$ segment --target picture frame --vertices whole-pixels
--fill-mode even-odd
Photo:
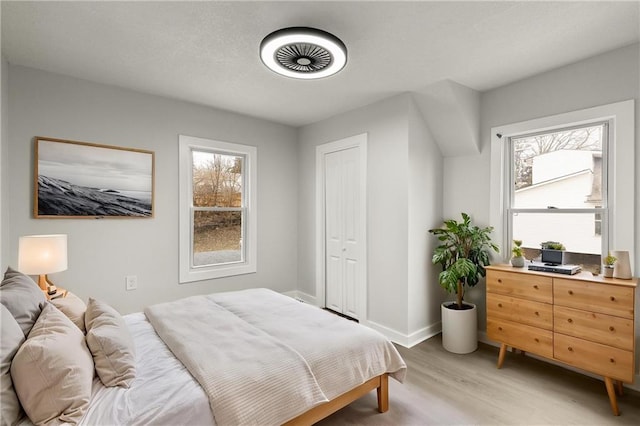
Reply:
[[[155,169],[155,153],[152,151],[45,137],[35,137],[34,194],[33,214],[35,218],[154,218]]]

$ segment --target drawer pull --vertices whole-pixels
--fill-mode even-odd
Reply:
[[[502,283],[502,280],[500,279],[497,280],[498,283]]]
[[[533,288],[537,290],[538,289],[539,289],[538,285],[534,285]]]
[[[502,304],[500,303],[498,303],[498,307],[502,308]]]
[[[571,295],[573,295],[573,291],[572,290],[568,290],[568,294]]]
[[[534,338],[534,341],[537,343],[539,343],[539,339],[538,338]]]
[[[610,362],[613,363],[615,363],[615,359],[614,358],[610,358]]]
[[[540,315],[538,311],[535,311],[535,315],[538,316]]]
[[[504,329],[502,327],[498,327],[498,330],[501,331]]]
[[[610,299],[613,303],[615,300],[616,300],[614,296],[611,296]]]
[[[569,346],[568,349],[569,352],[573,352],[573,348]]]
[[[611,327],[610,325],[609,330],[613,332],[614,330],[615,332],[615,329],[612,325]]]
[[[574,321],[570,318],[567,319],[568,323],[572,323]]]

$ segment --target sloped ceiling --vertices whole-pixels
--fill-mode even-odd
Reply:
[[[480,149],[479,128],[479,114],[480,92],[450,80],[445,80],[416,91],[413,96],[430,130],[437,142],[443,156],[473,155],[479,153]]]

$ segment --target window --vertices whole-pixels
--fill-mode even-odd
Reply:
[[[595,268],[584,268],[599,273],[599,256],[611,249],[633,250],[635,230],[634,180],[628,177],[635,175],[634,166],[634,101],[632,100],[491,128],[490,224],[494,227],[494,239],[500,242],[503,259],[508,261],[512,239],[523,239],[523,246],[538,250],[542,241],[558,241],[564,244],[569,252],[583,253],[574,263],[588,263],[582,259],[596,257]]]
[[[256,272],[256,175],[255,170],[256,148],[247,146],[180,135],[179,139],[180,167],[180,282],[188,282]]]
[[[521,239],[525,248],[539,248],[542,241],[560,241],[571,252],[601,255],[602,251],[607,249],[606,232],[604,242],[600,230],[607,229],[608,205],[606,198],[607,179],[606,170],[607,158],[608,122],[600,122],[530,134],[507,136],[505,141],[509,154],[504,170],[509,170],[508,183],[510,190],[505,192],[506,198],[507,235],[509,239]],[[594,233],[594,223],[596,219],[601,227]]]

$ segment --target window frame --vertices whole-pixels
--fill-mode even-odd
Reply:
[[[184,135],[179,135],[179,283],[185,283],[227,277],[244,274],[255,273],[257,269],[257,190],[257,147]],[[243,212],[242,235],[242,261],[212,265],[193,265],[193,214],[196,210],[219,211],[226,211],[230,208],[202,208],[193,206],[193,170],[192,151],[200,151],[239,156],[243,157],[243,204],[241,208]]]
[[[506,155],[504,160],[505,180],[505,187],[509,189],[504,192],[505,197],[504,204],[506,221],[505,236],[506,242],[510,242],[515,238],[513,234],[513,218],[515,214],[520,213],[547,214],[551,215],[560,214],[600,214],[601,230],[601,245],[600,249],[601,253],[606,253],[610,250],[609,239],[610,230],[609,223],[609,207],[614,203],[609,199],[608,182],[608,163],[610,156],[609,142],[612,137],[611,131],[612,119],[607,120],[597,120],[593,122],[586,122],[578,124],[572,123],[562,126],[557,126],[542,131],[522,132],[516,134],[502,135]],[[602,146],[602,206],[586,208],[567,208],[563,207],[543,208],[514,207],[515,200],[514,169],[514,145],[512,140],[522,138],[578,129],[603,125]]]
[[[509,171],[506,166],[506,159],[509,155],[505,137],[544,132],[580,125],[608,121],[608,157],[606,169],[607,177],[608,218],[607,237],[602,237],[607,249],[630,251],[631,258],[634,259],[635,211],[635,179],[628,178],[635,175],[634,161],[635,157],[635,116],[634,99],[620,102],[579,110],[491,128],[490,224],[494,227],[494,239],[500,246],[504,261],[508,261],[510,243],[506,213],[506,191],[510,191],[507,180]]]

